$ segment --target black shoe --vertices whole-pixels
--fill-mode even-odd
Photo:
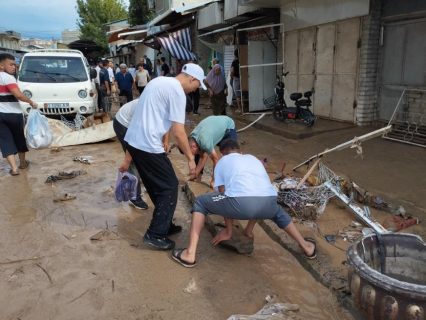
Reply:
[[[168,231],[167,235],[173,235],[178,233],[182,231],[182,227],[174,224],[175,223],[171,223],[171,225]]]
[[[166,237],[158,237],[145,233],[144,237],[143,238],[143,243],[147,245],[156,249],[163,250],[170,250],[174,248],[175,246],[175,242],[171,240]]]
[[[145,210],[148,209],[148,204],[144,201],[141,199],[136,199],[134,200],[130,200],[129,204],[137,209],[141,210]]]

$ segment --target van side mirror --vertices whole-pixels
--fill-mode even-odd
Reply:
[[[97,73],[96,69],[90,69],[90,79],[92,80],[96,78],[97,78]]]

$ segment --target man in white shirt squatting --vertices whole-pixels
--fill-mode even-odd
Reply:
[[[190,149],[187,136],[184,128],[185,118],[186,95],[200,87],[205,88],[203,82],[205,76],[201,67],[196,64],[188,63],[182,69],[182,73],[175,77],[158,77],[148,83],[136,107],[124,140],[128,143],[125,159],[118,169],[123,172],[128,169],[132,158],[147,191],[155,207],[150,225],[143,238],[144,243],[157,249],[168,250],[174,248],[175,243],[166,236],[181,231],[182,227],[172,224],[173,217],[177,202],[178,188],[178,180],[163,145],[163,136],[170,130],[174,135],[178,145],[188,160],[189,174],[194,175],[196,166],[194,161],[194,157]]]
[[[223,155],[216,165],[214,186],[217,191],[197,197],[193,205],[189,244],[187,248],[173,250],[172,258],[184,267],[194,267],[196,263],[196,251],[201,231],[204,225],[206,215],[211,214],[222,215],[225,219],[226,227],[213,238],[212,244],[216,245],[222,241],[231,239],[233,219],[244,220],[249,220],[243,234],[253,239],[253,229],[258,219],[271,219],[281,228],[285,230],[299,245],[308,259],[316,258],[316,245],[313,238],[303,238],[288,214],[277,203],[277,192],[272,185],[263,164],[255,157],[251,155],[244,155],[240,153],[238,142],[229,138],[220,144],[220,151]]]

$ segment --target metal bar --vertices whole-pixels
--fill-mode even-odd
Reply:
[[[353,211],[358,218],[359,218],[366,224],[374,230],[376,234],[391,233],[377,222],[372,220],[368,215],[369,210],[364,210],[357,205],[353,203],[347,196],[340,191],[328,180],[324,185],[330,190],[343,202]]]
[[[234,29],[234,28],[239,25],[237,23],[236,25],[232,25],[232,26],[219,29],[209,32],[199,35],[197,36],[200,37],[201,37],[217,33],[230,30]]]
[[[244,68],[257,67],[272,66],[279,65],[283,65],[283,63],[281,62],[279,63],[274,63],[260,64],[250,65],[246,65],[240,66],[240,68]]]
[[[239,29],[236,30],[237,32],[253,30],[266,28],[271,27],[279,26],[283,26],[283,23],[278,23],[276,24],[265,25],[261,26],[251,27]]]
[[[295,167],[294,166],[293,171],[305,164],[308,163],[314,159],[322,156],[331,152],[336,151],[342,150],[349,147],[355,142],[360,142],[368,140],[389,132],[392,128],[392,125],[389,125],[385,127],[368,133],[359,137],[356,137],[348,141],[334,147],[330,149],[326,149],[326,150],[311,157],[307,160],[301,163]]]
[[[392,115],[388,123],[388,125],[391,125],[391,121],[392,122],[397,111],[404,95],[406,90],[407,89],[404,89],[398,101],[397,106],[396,106]]]
[[[426,146],[424,145],[411,142],[404,140],[397,139],[388,137],[389,136],[383,136],[382,138],[390,140],[404,143],[420,147],[426,148]]]

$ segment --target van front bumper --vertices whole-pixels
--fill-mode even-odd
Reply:
[[[67,115],[79,113],[85,115],[93,114],[95,111],[95,107],[92,101],[88,101],[65,103],[53,103],[51,102],[47,103],[38,101],[34,101],[36,102],[41,113],[45,115]],[[28,113],[31,108],[30,104],[20,102],[21,106],[25,113]]]

